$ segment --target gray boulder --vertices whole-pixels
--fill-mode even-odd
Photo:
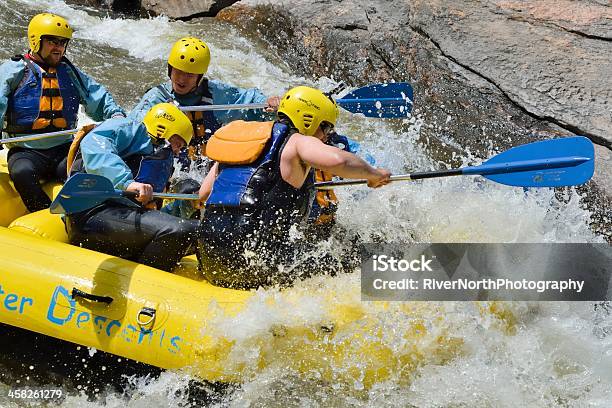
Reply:
[[[222,9],[235,3],[240,0],[141,0],[141,9],[154,15],[165,15],[171,18],[180,19],[188,19],[196,17],[209,16],[214,16]]]
[[[536,2],[514,1],[480,2],[440,0],[419,0],[412,3],[410,21],[411,27],[427,36],[440,50],[443,55],[488,81],[520,107],[535,117],[553,122],[570,131],[590,136],[603,145],[612,147],[612,50],[612,8],[591,2],[544,0]]]

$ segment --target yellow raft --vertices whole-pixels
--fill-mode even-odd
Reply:
[[[0,161],[0,322],[167,369],[180,370],[205,380],[229,382],[244,381],[264,370],[277,369],[322,381],[342,383],[362,389],[392,378],[409,381],[416,368],[425,364],[442,364],[463,354],[463,339],[452,336],[453,328],[444,318],[444,308],[441,304],[364,302],[359,299],[359,279],[356,273],[333,278],[319,277],[287,290],[238,291],[213,286],[198,276],[196,257],[186,257],[173,274],[108,255],[69,245],[61,219],[45,210],[29,215],[7,176],[6,160]],[[512,327],[512,315],[498,306],[486,305],[480,312],[495,316],[503,331]],[[73,294],[78,293],[97,296],[94,301]],[[48,191],[57,193],[59,186],[47,186]]]

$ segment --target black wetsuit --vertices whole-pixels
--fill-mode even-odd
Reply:
[[[70,243],[144,264],[167,271],[172,271],[183,256],[193,252],[198,221],[179,218],[153,209],[147,209],[135,204],[109,200],[91,209],[64,217]],[[145,159],[152,158],[155,163],[160,154],[169,154],[158,149],[150,155],[134,155],[123,159],[139,182],[146,183],[148,180],[138,177]],[[78,158],[72,168],[75,172],[82,171],[82,159]],[[171,172],[163,178],[167,181]],[[148,183],[154,185],[160,183],[157,181]]]
[[[66,226],[71,243],[87,248],[144,264],[167,271],[172,271],[182,257],[192,252],[198,221],[182,219],[156,210],[148,210],[141,207],[130,207],[123,204],[110,201],[89,211],[66,216]]]
[[[52,202],[41,186],[40,181],[53,181],[64,182],[66,179],[66,159],[70,145],[70,143],[66,143],[47,149],[34,149],[18,147],[14,147],[10,149],[7,156],[9,173],[16,189],[29,212],[35,212],[49,207]]]

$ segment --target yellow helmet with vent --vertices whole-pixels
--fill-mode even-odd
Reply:
[[[319,90],[304,86],[298,86],[288,91],[282,98],[279,106],[278,113],[286,115],[302,135],[313,136],[323,121],[335,126],[338,115],[338,108],[336,102]]]
[[[183,139],[187,145],[189,144],[193,135],[193,127],[191,122],[187,116],[175,105],[171,103],[161,103],[152,107],[143,118],[143,122],[150,136],[157,139],[161,138],[169,140],[172,135],[177,135]]]
[[[65,18],[51,13],[41,13],[32,18],[28,26],[28,41],[31,51],[35,53],[40,50],[41,40],[41,36],[51,36],[64,38],[68,39],[72,39],[73,30]]]
[[[210,61],[210,50],[206,43],[197,38],[191,37],[185,37],[177,41],[172,48],[168,60],[168,64],[172,67],[188,73],[202,75],[206,74]]]

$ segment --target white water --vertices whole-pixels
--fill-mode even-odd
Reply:
[[[589,303],[514,303],[506,307],[515,320],[510,323],[484,312],[474,303],[425,303],[415,306],[414,315],[423,320],[428,334],[414,345],[424,354],[417,368],[403,376],[398,374],[368,390],[360,381],[342,382],[345,366],[332,367],[339,380],[330,382],[294,372],[285,359],[287,350],[274,350],[277,362],[264,370],[247,370],[245,381],[239,389],[225,392],[221,405],[336,406],[499,407],[529,406],[612,407],[612,337],[604,333],[612,331],[612,317]],[[563,202],[558,201],[551,190],[523,191],[474,178],[462,177],[392,185],[377,192],[355,187],[336,191],[341,201],[339,225],[364,237],[374,236],[384,241],[445,242],[603,242],[587,228],[590,214],[580,206],[578,193],[570,188]],[[132,107],[146,88],[165,80],[165,58],[174,40],[186,35],[200,36],[210,45],[213,57],[209,76],[241,86],[258,86],[267,94],[280,94],[290,86],[305,83],[330,89],[335,83],[326,77],[314,83],[291,74],[270,51],[261,49],[229,27],[212,21],[192,23],[171,22],[166,19],[130,20],[102,18],[91,10],[76,9],[60,1],[0,0],[1,23],[12,30],[24,30],[30,15],[47,10],[66,16],[77,31],[69,55],[107,86],[125,107]],[[364,312],[383,335],[383,343],[394,351],[405,346],[402,335],[411,330],[412,321],[401,319],[406,304],[391,304],[384,311],[380,304],[359,301],[359,278],[356,274],[312,278],[283,293],[272,289],[258,292],[244,312],[233,318],[220,317],[214,326],[219,335],[237,341],[231,363],[255,366],[260,353],[269,352],[265,345],[276,327],[316,327],[326,323],[327,310],[341,307]],[[372,153],[380,164],[397,173],[438,168],[415,142],[423,122],[418,118],[411,119],[411,131],[400,135],[382,121],[354,117],[343,113],[338,130],[360,140],[364,149]],[[63,406],[162,407],[186,403],[185,391],[191,378],[167,371],[155,379],[132,377],[133,388],[125,395],[101,390],[96,402],[72,389]],[[444,332],[463,344],[448,361],[441,359],[435,337]],[[2,40],[2,55],[9,56],[24,47]],[[0,384],[0,406],[15,406],[15,400],[4,400],[5,384]],[[360,365],[356,354],[348,363]],[[333,249],[333,239],[322,250]],[[78,60],[79,51],[89,58]],[[474,164],[473,158],[466,157],[464,162]]]

